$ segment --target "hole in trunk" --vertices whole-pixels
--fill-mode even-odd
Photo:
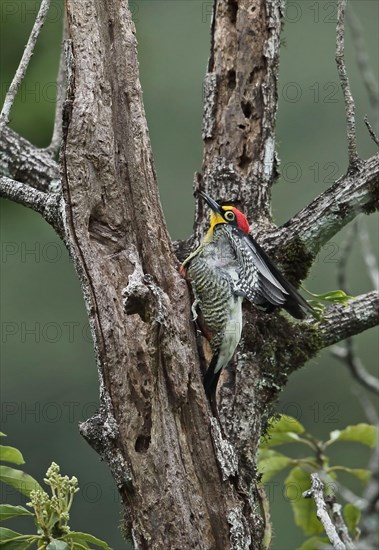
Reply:
[[[250,102],[248,101],[242,101],[241,104],[241,108],[245,117],[246,118],[250,118],[250,117],[252,113],[252,107]]]
[[[150,436],[143,435],[139,435],[136,440],[135,444],[135,448],[136,452],[141,453],[146,453],[148,449],[150,444],[151,438]]]
[[[234,69],[232,69],[227,72],[227,77],[228,87],[230,90],[234,90],[236,86],[236,73]]]
[[[234,24],[236,23],[238,7],[238,2],[235,0],[229,0],[228,3],[228,12],[229,18],[231,23]]]

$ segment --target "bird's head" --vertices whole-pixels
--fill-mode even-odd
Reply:
[[[209,233],[213,234],[214,227],[219,224],[226,224],[237,227],[246,234],[248,234],[250,229],[246,216],[239,210],[235,207],[231,205],[220,205],[205,193],[201,191],[198,193],[207,203],[211,209]]]

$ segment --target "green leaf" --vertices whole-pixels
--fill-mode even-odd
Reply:
[[[90,547],[83,541],[79,542],[74,542],[70,544],[74,545],[72,546],[72,550],[83,550],[90,549]]]
[[[52,539],[49,543],[46,548],[46,550],[67,550],[68,548],[68,546],[66,542],[62,540],[56,539]]]
[[[0,548],[3,550],[28,550],[38,539],[38,537],[34,537],[30,536],[29,538],[24,540],[16,539],[0,542]]]
[[[361,481],[365,483],[368,482],[372,474],[372,472],[366,469],[350,468],[342,466],[336,466],[329,468],[327,471],[328,473],[342,471],[350,474],[353,475]]]
[[[27,550],[39,537],[32,535],[23,535],[7,528],[0,527],[0,548],[3,550]]]
[[[43,491],[37,481],[32,477],[21,470],[17,470],[8,466],[0,465],[0,481],[10,485],[23,494],[28,496],[32,490],[39,490]]]
[[[368,446],[374,448],[376,445],[378,437],[378,430],[376,426],[371,425],[364,423],[360,423],[360,424],[349,426],[342,430],[336,430],[331,432],[329,441],[327,441],[325,445],[328,446],[338,441],[348,441],[357,442]]]
[[[336,290],[334,291],[330,291],[324,294],[318,295],[318,298],[322,299],[326,301],[337,302],[344,303],[353,298],[353,296],[348,295],[342,290]]]
[[[34,516],[34,514],[25,508],[21,506],[16,506],[5,504],[1,505],[0,506],[0,521],[6,520],[13,517],[20,516]]]
[[[316,535],[323,532],[323,528],[321,522],[317,519],[316,512],[316,508],[313,499],[305,499],[302,495],[303,492],[309,490],[311,485],[310,474],[306,472],[300,467],[295,467],[290,472],[285,481],[286,492],[285,495],[290,502],[294,513],[295,521],[296,525],[302,528],[306,535]]]
[[[0,527],[0,541],[3,542],[9,539],[12,539],[18,537],[23,535],[20,533],[18,533],[10,529],[4,527]]]
[[[309,291],[303,287],[304,290],[310,295],[318,299],[319,300],[323,300],[332,302],[345,303],[349,300],[353,298],[353,296],[348,295],[342,290],[336,290],[328,291],[327,293],[317,294],[313,293]]]
[[[328,543],[329,545],[329,540],[325,537],[312,537],[308,539],[307,539],[298,550],[320,550],[326,546]]]
[[[269,429],[270,434],[287,432],[300,433],[305,433],[305,428],[299,421],[292,417],[287,415],[280,415],[280,418],[271,422]]]
[[[63,537],[66,540],[71,541],[75,543],[79,543],[83,544],[87,543],[93,544],[105,550],[112,550],[112,548],[105,542],[92,535],[87,533],[77,532],[71,532]]]
[[[1,436],[6,437],[7,437],[5,433],[1,432],[0,433],[0,437],[3,437]]]
[[[281,415],[278,420],[273,420],[270,424],[267,435],[267,439],[264,440],[261,445],[263,447],[270,447],[286,443],[301,442],[305,441],[297,434],[303,434],[305,430],[301,423],[296,420],[296,419],[286,415]]]
[[[263,443],[263,446],[268,447],[272,447],[288,443],[304,443],[308,445],[310,443],[303,438],[302,438],[296,433],[290,432],[274,434],[267,440]]]
[[[0,459],[1,461],[10,462],[18,465],[22,464],[26,463],[25,462],[21,453],[19,450],[13,447],[0,445]]]
[[[270,449],[261,449],[258,454],[258,468],[262,474],[262,483],[266,483],[273,477],[288,466],[293,465],[296,461],[282,454]]]
[[[353,538],[357,538],[360,534],[360,530],[358,527],[361,517],[361,511],[354,505],[350,503],[346,503],[343,509],[343,515],[347,526],[350,533],[352,534]]]

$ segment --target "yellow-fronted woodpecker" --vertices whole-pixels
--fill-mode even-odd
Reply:
[[[203,192],[198,193],[211,207],[210,226],[201,244],[182,264],[182,272],[191,283],[195,300],[192,308],[196,316],[199,311],[200,328],[210,343],[213,356],[204,378],[204,385],[207,396],[211,397],[215,393],[220,372],[231,360],[241,337],[242,325],[242,302],[244,298],[268,313],[279,307],[283,308],[295,318],[303,320],[306,311],[313,312],[312,308],[293,286],[289,283],[255,240],[249,235],[250,227],[245,215],[233,206],[219,204]]]

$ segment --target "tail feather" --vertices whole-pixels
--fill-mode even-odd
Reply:
[[[219,353],[213,355],[212,359],[208,368],[204,376],[204,380],[203,381],[205,392],[209,400],[213,399],[216,393],[217,386],[221,371],[221,368],[215,373],[215,367],[216,369]]]

